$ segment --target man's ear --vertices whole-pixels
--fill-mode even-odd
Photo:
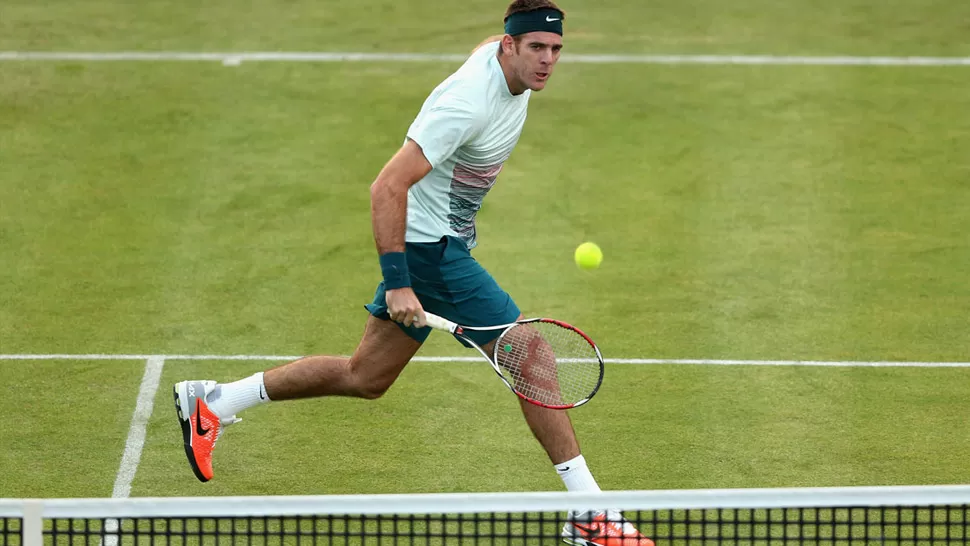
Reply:
[[[502,37],[501,41],[501,45],[504,55],[512,55],[515,51],[515,39],[507,34]]]

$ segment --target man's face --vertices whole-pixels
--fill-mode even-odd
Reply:
[[[529,89],[540,92],[546,85],[560,56],[560,52],[563,46],[561,36],[551,32],[538,31],[520,35],[511,55],[513,71],[515,76],[523,91]]]

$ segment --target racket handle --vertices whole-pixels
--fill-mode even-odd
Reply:
[[[458,329],[458,325],[455,323],[434,314],[425,311],[426,321],[427,325],[433,328],[446,331],[453,333]]]

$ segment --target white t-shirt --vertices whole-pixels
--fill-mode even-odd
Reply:
[[[408,195],[406,242],[436,242],[446,235],[459,237],[469,249],[477,245],[475,219],[484,198],[493,185],[519,138],[526,118],[530,89],[519,95],[512,95],[496,55],[499,46],[498,42],[485,45],[471,55],[457,71],[441,83],[428,97],[407,133],[407,137],[417,143],[433,168],[425,177],[410,188]]]

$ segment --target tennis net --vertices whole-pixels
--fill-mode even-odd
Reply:
[[[970,543],[968,507],[970,503],[970,486],[637,491],[607,492],[599,494],[555,493],[507,493],[238,497],[95,499],[0,499],[0,546],[227,545],[275,546],[313,544],[355,545],[452,544],[560,544],[565,523],[578,513],[599,510],[622,510],[624,517],[658,545],[731,545],[764,546],[806,544],[830,546],[855,545],[914,546]]]

